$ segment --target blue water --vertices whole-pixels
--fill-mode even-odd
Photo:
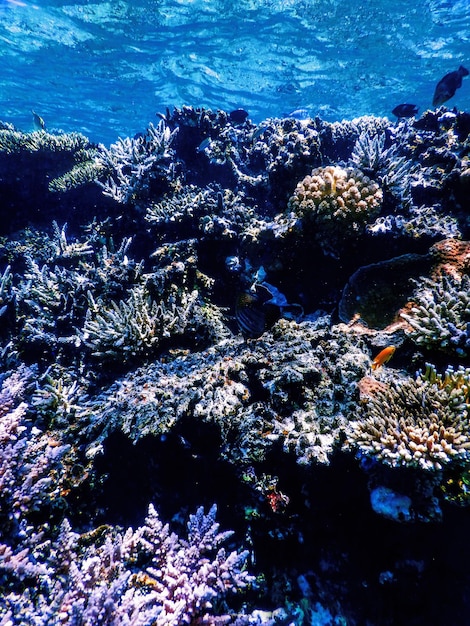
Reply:
[[[188,105],[227,109],[246,108],[255,122],[271,116],[281,116],[300,108],[330,121],[370,114],[391,116],[392,107],[405,101],[420,105],[420,112],[430,107],[435,84],[445,74],[470,61],[470,0],[364,0],[359,3],[343,0],[182,0],[84,1],[75,3],[56,0],[0,0],[0,52],[2,63],[0,78],[1,118],[25,130],[33,129],[32,108],[44,118],[48,129],[79,130],[94,140],[107,143],[142,130],[165,107]],[[470,110],[470,80],[466,81],[448,105]]]

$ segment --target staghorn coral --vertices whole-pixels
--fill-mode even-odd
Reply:
[[[249,224],[254,214],[254,209],[246,205],[240,195],[234,193],[229,189],[219,189],[215,186],[202,189],[193,185],[188,185],[170,194],[165,194],[160,201],[151,203],[146,209],[145,219],[153,226],[157,237],[162,238],[175,231],[196,237],[202,233],[207,238],[235,239],[242,229]]]
[[[335,138],[328,123],[316,120],[231,124],[227,115],[202,112],[185,116],[156,177],[145,180],[138,209],[117,207],[95,189],[99,202],[89,202],[91,187],[76,190],[76,198],[87,192],[85,219],[99,215],[80,240],[73,237],[77,222],[67,213],[70,231],[55,226],[53,234],[0,241],[1,270],[8,266],[0,292],[7,307],[2,316],[1,366],[4,371],[23,359],[39,363],[20,424],[26,428],[19,437],[35,444],[36,427],[57,448],[72,444],[45,478],[67,475],[58,499],[48,486],[16,488],[25,519],[6,526],[10,536],[0,538],[0,620],[29,624],[81,623],[172,620],[157,603],[156,618],[146,603],[156,593],[178,593],[173,579],[162,581],[141,562],[142,552],[121,568],[119,528],[102,528],[78,538],[65,525],[59,541],[56,526],[65,508],[78,529],[126,516],[135,495],[143,503],[160,499],[167,515],[180,515],[196,492],[229,506],[238,532],[247,533],[254,558],[267,553],[265,540],[274,541],[267,568],[259,557],[255,563],[270,577],[274,556],[298,537],[304,539],[307,556],[316,548],[311,523],[319,530],[331,523],[330,506],[350,484],[363,490],[357,479],[352,456],[339,454],[351,420],[364,414],[359,405],[381,394],[388,399],[390,377],[405,378],[393,370],[379,370],[371,384],[362,378],[370,369],[370,354],[391,343],[400,347],[392,364],[412,369],[409,341],[403,341],[405,321],[378,332],[413,295],[409,276],[429,275],[435,283],[440,274],[468,274],[467,243],[454,241],[425,255],[428,242],[414,239],[442,232],[453,221],[465,226],[466,198],[457,195],[448,223],[437,183],[428,193],[437,195],[434,209],[410,207],[398,215],[402,200],[381,178],[397,159],[405,158],[407,168],[419,154],[400,143],[387,166],[387,140],[400,139],[402,131],[372,120],[370,125],[337,124]],[[367,220],[341,249],[342,222],[326,244],[314,245],[324,225],[294,214],[269,221],[284,208],[297,183],[315,166],[338,163],[344,170],[360,148],[353,146],[367,128],[360,169],[370,170],[384,192],[381,215],[384,237],[379,242]],[[268,281],[293,302],[301,302],[306,313],[301,324],[283,319],[255,341],[233,337],[235,295],[264,272]],[[371,487],[385,486],[412,499],[412,519],[419,520],[416,506],[431,482],[436,496],[446,476],[468,481],[467,457],[457,453],[440,472],[423,471],[417,456],[412,470],[397,471],[392,462],[379,462],[371,452],[372,460],[360,458]],[[161,341],[152,339],[152,325],[125,310],[138,291],[155,306],[180,308],[182,295],[199,294],[191,311],[190,327]],[[92,358],[93,345],[85,346],[82,333],[88,316],[112,325],[109,311],[133,328],[118,347],[99,339],[107,330],[98,326],[93,341],[99,356]],[[71,494],[69,455],[89,453],[87,483]],[[39,207],[44,221],[58,216],[42,213],[63,195],[48,193],[47,203],[28,193],[24,216],[33,224]],[[301,563],[296,571],[313,568],[307,576],[312,586],[302,601],[314,620],[315,597],[324,590],[313,563]],[[119,495],[110,507],[106,491],[118,464],[131,482],[130,498],[124,481],[118,481]],[[335,310],[348,275],[360,266],[343,295],[340,317],[349,325],[333,326],[320,309]],[[456,413],[466,411],[462,395],[428,379]],[[217,623],[218,612],[227,613],[224,595],[215,597],[208,623]],[[431,166],[424,179],[418,176],[417,195],[425,183],[443,182]],[[59,152],[61,168],[44,178],[47,182],[72,167]],[[250,466],[260,478],[255,486],[242,481]],[[41,510],[28,511],[27,490],[31,491]],[[322,550],[333,566],[339,565],[327,542]],[[320,246],[338,251],[339,259],[324,256]],[[416,267],[396,258],[407,253],[416,259]],[[329,477],[324,490],[316,491],[317,477]],[[280,603],[295,601],[281,586]],[[45,333],[39,351],[35,340],[44,323]],[[131,245],[136,247],[142,263],[131,261]],[[442,442],[426,443],[438,457]],[[192,186],[173,177],[183,170]],[[414,489],[400,489],[403,475]],[[278,606],[265,595],[262,607]],[[32,527],[38,515],[49,524]],[[240,615],[239,624],[251,623],[250,616]],[[286,583],[297,584],[280,567]],[[416,141],[427,142],[425,133],[416,133]],[[33,162],[46,166],[43,153]],[[18,461],[29,460],[17,447]],[[413,217],[414,234],[405,231]],[[292,468],[293,460],[309,468]],[[187,618],[198,624],[204,615]],[[210,161],[225,157],[225,165]],[[332,460],[332,467],[315,468]],[[272,621],[289,621],[278,614]],[[176,126],[167,114],[170,131]]]
[[[317,127],[320,135],[323,157],[330,161],[347,160],[350,156],[359,137],[364,133],[372,137],[382,133],[390,129],[390,120],[387,118],[380,118],[372,116],[363,116],[352,120],[346,120],[330,123],[317,118]]]
[[[400,149],[395,142],[386,149],[386,137],[385,132],[372,135],[367,132],[362,132],[359,137],[354,147],[350,160],[352,166],[358,168],[368,174],[372,174],[380,183],[381,187],[399,199],[401,203],[400,210],[410,207],[412,203],[411,192],[411,186],[417,170],[417,165],[412,163],[410,159],[403,155],[399,155]]]
[[[374,182],[357,169],[337,166],[329,166],[315,169],[298,184],[288,204],[288,210],[296,217],[303,221],[312,223],[315,228],[315,235],[320,245],[325,249],[334,245],[338,240],[355,236],[362,233],[367,223],[375,217],[380,210],[382,199],[382,192],[378,184]]]
[[[405,312],[401,312],[401,317],[412,327],[408,335],[419,345],[434,348],[462,357],[467,355],[470,350],[470,278],[467,274],[460,277],[455,274],[442,274],[435,279],[423,278],[414,293],[412,306]]]
[[[65,468],[73,463],[74,453],[70,445],[53,439],[36,426],[32,426],[28,418],[29,406],[22,398],[36,373],[33,369],[22,366],[3,380],[0,392],[0,503],[1,514],[0,535],[4,540],[19,533],[20,520],[45,517],[52,514],[55,505],[61,509],[63,489],[69,484],[69,477]]]
[[[123,240],[120,247],[112,252],[98,239],[92,235],[84,241],[71,240],[66,237],[65,226],[61,229],[54,223],[52,238],[45,237],[43,251],[30,250],[30,246],[14,251],[13,263],[18,263],[20,255],[25,258],[20,261],[27,266],[23,275],[13,289],[15,304],[13,314],[21,331],[16,338],[23,352],[27,350],[41,350],[43,357],[48,358],[54,353],[54,359],[76,354],[81,342],[78,330],[83,326],[88,308],[87,292],[92,291],[95,299],[103,298],[107,301],[123,296],[131,286],[140,280],[142,266],[129,259],[127,253],[132,238]],[[41,267],[33,257],[32,253],[44,262]]]
[[[363,403],[360,417],[348,425],[348,444],[365,456],[372,456],[393,467],[401,466],[416,467],[426,470],[437,470],[456,462],[468,462],[470,455],[470,425],[468,395],[470,371],[461,369],[456,372],[449,367],[444,377],[438,376],[431,366],[424,375],[413,378],[401,376],[388,379],[384,385],[371,387],[363,398]]]
[[[95,301],[90,291],[88,295],[89,305],[81,336],[84,343],[92,352],[93,356],[111,359],[121,359],[123,355],[132,357],[145,355],[154,352],[164,339],[196,330],[195,313],[198,297],[198,291],[180,293],[174,288],[166,301],[155,302],[143,285],[137,285],[131,289],[128,298],[117,303],[112,301],[108,309],[103,306],[103,302]]]
[[[107,179],[105,182],[98,181],[105,194],[120,203],[136,203],[151,196],[153,182],[159,182],[162,186],[168,174],[168,167],[174,154],[171,147],[178,129],[171,131],[162,119],[156,127],[150,123],[146,135],[131,139],[131,138],[120,139],[108,149],[102,146],[101,151],[97,156],[97,161]]]
[[[79,312],[80,304],[78,293],[81,282],[74,271],[56,266],[53,272],[46,264],[41,268],[31,259],[29,270],[25,273],[24,280],[15,289],[18,302],[18,319],[22,326],[21,330],[20,341],[25,348],[35,346],[49,352],[61,346],[77,344],[78,336],[74,327],[74,322],[78,321],[83,314]]]
[[[25,533],[21,545],[13,549],[7,544],[0,544],[0,569],[3,594],[0,615],[4,623],[33,623],[39,626],[59,622],[65,626],[80,624],[87,626],[123,624],[166,626],[178,626],[185,623],[224,623],[230,618],[218,611],[217,606],[227,606],[231,596],[246,589],[255,580],[245,569],[248,551],[227,552],[223,546],[232,533],[219,531],[219,524],[215,521],[216,509],[215,504],[206,515],[202,507],[189,517],[186,539],[180,538],[161,522],[154,507],[150,505],[143,526],[122,533],[107,527],[79,535],[73,532],[67,520],[63,522],[55,539],[46,542],[32,532]]]

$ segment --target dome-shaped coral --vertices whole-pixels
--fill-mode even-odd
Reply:
[[[338,166],[328,166],[315,169],[298,184],[288,204],[288,208],[296,217],[313,222],[318,228],[318,238],[321,243],[332,238],[352,236],[362,231],[365,225],[379,214],[382,200],[382,191],[377,183],[368,178],[360,170],[353,168],[345,168]]]

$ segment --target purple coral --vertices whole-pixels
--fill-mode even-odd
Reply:
[[[187,540],[180,538],[161,522],[154,508],[151,504],[144,525],[134,530],[129,528],[123,535],[106,528],[104,541],[99,539],[99,533],[95,531],[82,536],[73,533],[68,522],[64,521],[56,540],[45,549],[36,535],[36,545],[23,546],[15,553],[6,545],[0,551],[0,570],[6,575],[13,591],[6,596],[0,610],[0,618],[41,625],[54,623],[70,626],[132,625],[142,626],[146,624],[174,626],[187,623],[221,623],[223,616],[214,615],[213,601],[245,588],[253,579],[244,568],[248,551],[226,553],[221,545],[232,533],[226,532],[219,533],[219,524],[215,521],[216,507],[212,507],[206,516],[202,508],[189,517]],[[35,582],[33,586],[21,592],[14,589],[14,579],[23,580],[26,576]],[[38,562],[43,551],[44,565]]]
[[[25,388],[35,373],[32,369],[22,367],[3,380],[0,392],[0,494],[1,526],[0,537],[5,538],[11,533],[15,535],[18,531],[19,520],[40,509],[45,503],[49,505],[55,498],[60,498],[61,480],[54,480],[53,474],[60,475],[62,457],[70,451],[70,445],[58,445],[50,440],[46,433],[31,425],[26,417],[28,406],[22,399]]]

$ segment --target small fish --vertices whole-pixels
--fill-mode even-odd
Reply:
[[[30,110],[33,116],[33,122],[35,127],[39,130],[45,130],[46,128],[45,122],[43,118],[37,114],[34,110]]]
[[[210,146],[211,142],[211,138],[209,137],[207,137],[200,143],[196,150],[198,152],[204,152]]]
[[[379,352],[373,360],[371,366],[373,371],[389,361],[395,352],[396,347],[391,345],[385,348]]]
[[[399,118],[409,118],[417,115],[419,109],[416,105],[412,104],[404,103],[406,104],[401,104],[397,106],[392,110],[392,114]]]
[[[301,108],[292,111],[287,114],[286,117],[289,118],[299,120],[305,120],[309,118],[310,117],[309,112],[309,110],[305,108]]]
[[[461,65],[458,70],[452,72],[445,75],[438,83],[435,89],[432,105],[434,106],[440,106],[454,96],[456,90],[462,86],[462,79],[469,74],[469,71]]]
[[[231,111],[228,116],[231,122],[235,124],[241,124],[245,122],[249,115],[247,111],[243,109],[240,109],[242,108]]]
[[[243,267],[238,256],[228,256],[225,260],[225,266],[229,272],[234,273],[239,273],[243,268]]]

